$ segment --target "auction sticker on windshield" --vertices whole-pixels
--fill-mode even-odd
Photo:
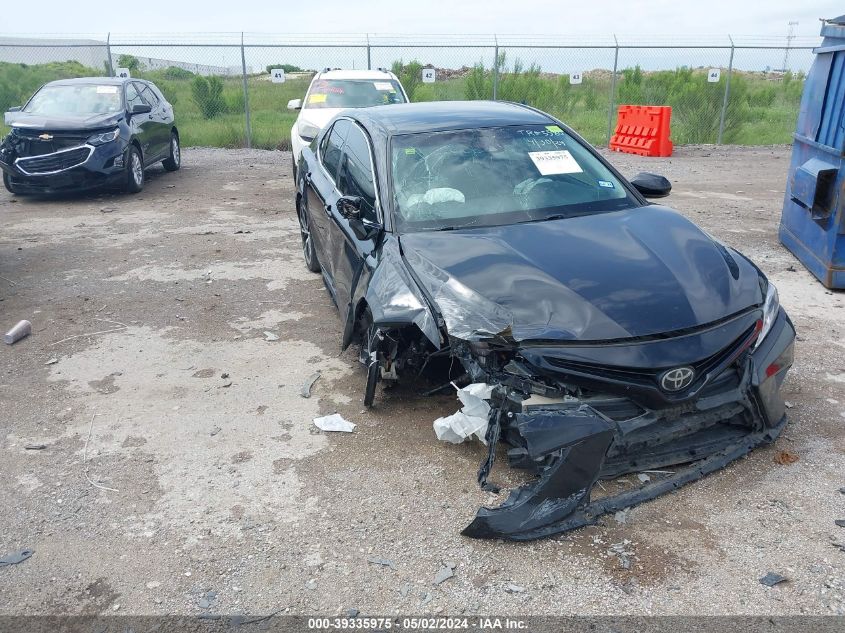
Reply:
[[[118,90],[117,86],[100,85],[96,87],[96,92],[99,94],[117,94]]]
[[[381,91],[391,91],[391,92],[395,91],[393,85],[388,82],[374,82],[374,86],[376,90]]]
[[[582,173],[583,170],[568,150],[560,150],[556,151],[549,151],[529,152],[528,154],[542,176],[565,174]]]

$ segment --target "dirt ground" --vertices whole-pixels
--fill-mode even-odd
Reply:
[[[4,331],[20,319],[32,320],[34,335],[12,346],[0,345],[0,555],[30,547],[35,555],[18,565],[0,567],[0,614],[149,614],[250,613],[343,614],[352,607],[364,614],[803,614],[845,613],[845,535],[833,522],[845,516],[845,294],[827,292],[776,240],[789,154],[788,147],[680,147],[671,159],[650,159],[614,154],[611,159],[629,177],[644,169],[666,174],[675,186],[667,203],[754,259],[776,284],[799,333],[795,366],[785,386],[791,422],[778,442],[685,489],[631,510],[623,524],[611,516],[596,526],[533,543],[484,542],[459,536],[479,505],[505,499],[479,490],[474,477],[484,451],[479,443],[452,446],[435,440],[431,421],[458,409],[454,393],[426,399],[412,386],[378,394],[375,408],[362,411],[364,376],[353,349],[340,353],[341,324],[320,278],[304,268],[293,207],[289,154],[265,151],[186,149],[183,170],[169,175],[156,167],[141,195],[102,194],[45,200],[0,196],[0,325]],[[353,434],[325,434],[314,429],[312,418],[335,410],[358,425]],[[315,371],[322,372],[309,399],[300,396],[301,384]],[[770,570],[789,578],[770,589],[758,581]],[[446,564],[455,565],[453,577],[435,586],[435,575]],[[783,466],[774,459],[783,450],[799,458]],[[507,467],[499,467],[492,479],[509,482]],[[620,550],[630,552],[631,568],[623,568]]]

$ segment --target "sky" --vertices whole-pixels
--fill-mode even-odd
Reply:
[[[833,18],[845,12],[843,0],[773,0],[763,1],[719,0],[589,0],[428,0],[416,2],[397,0],[256,0],[241,2],[137,0],[123,5],[83,0],[42,0],[16,4],[12,21],[7,11],[0,23],[0,34],[60,33],[81,34],[113,32],[140,34],[214,32],[321,33],[507,34],[539,34],[583,36],[611,34],[677,36],[684,34],[786,36],[789,21],[797,21],[796,36],[818,36],[820,17]]]

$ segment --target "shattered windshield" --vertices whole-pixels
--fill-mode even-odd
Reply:
[[[72,85],[61,85],[45,86],[32,97],[23,110],[24,112],[49,116],[89,116],[95,114],[104,114],[122,111],[122,103],[119,86],[114,85],[74,84]]]
[[[640,206],[615,176],[586,148],[557,125],[530,125],[399,135],[392,138],[391,161],[393,192],[398,224],[401,230],[441,230],[464,227],[501,225],[619,210]]]
[[[329,80],[325,79],[316,81],[311,87],[304,105],[304,109],[337,108],[354,108],[403,103],[405,100],[397,82],[389,79],[377,80]]]

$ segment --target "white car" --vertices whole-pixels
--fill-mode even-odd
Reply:
[[[344,109],[409,102],[407,94],[395,74],[384,69],[372,70],[333,70],[327,69],[314,76],[304,99],[295,99],[288,102],[288,109],[301,111],[291,130],[291,142],[294,178],[296,174],[296,168],[302,149],[312,141],[323,127],[337,114]]]

